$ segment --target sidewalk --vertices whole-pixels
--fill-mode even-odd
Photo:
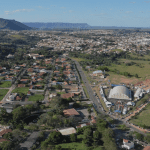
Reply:
[[[145,104],[137,110],[134,111],[133,114],[132,114],[125,118],[125,120],[129,120],[133,115],[134,117],[136,113],[137,113],[145,107],[148,103]]]

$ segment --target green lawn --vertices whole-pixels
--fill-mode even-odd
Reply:
[[[11,92],[14,93],[22,93],[26,95],[27,95],[28,91],[29,91],[29,87],[19,87],[21,88],[16,88]]]
[[[68,149],[75,150],[86,150],[89,148],[85,146],[83,142],[82,144],[83,135],[78,135],[77,138],[78,142],[66,143],[60,144],[58,144],[62,146],[61,147],[65,150],[70,150]],[[94,148],[91,147],[92,150],[102,150],[102,146],[98,146],[100,147]]]
[[[89,98],[89,95],[87,90],[85,86],[83,86],[83,89],[87,98]]]
[[[71,57],[71,59],[79,62],[82,61],[88,61],[86,59],[82,58],[77,58]]]
[[[139,125],[144,125],[145,123],[145,125],[150,127],[150,105],[149,105],[146,107],[145,108],[140,114],[136,115],[136,119],[131,119],[130,122],[131,123],[135,124],[141,126]]]
[[[117,51],[119,52],[122,52],[124,50],[119,49],[110,50],[113,52]]]
[[[9,90],[7,89],[0,89],[0,102],[2,100]]]
[[[10,36],[17,39],[21,39],[25,37],[21,35],[20,35],[12,35]]]
[[[11,86],[11,81],[2,81],[0,84],[0,88],[6,88]]]
[[[119,59],[120,62],[131,62],[131,61],[136,63],[138,64],[140,64],[144,67],[142,68],[138,67],[140,66],[136,66],[136,64],[131,66],[127,66],[124,64],[119,65],[111,64],[113,65],[107,68],[111,69],[116,69],[120,71],[121,72],[128,72],[132,75],[138,74],[139,77],[143,79],[145,79],[145,78],[150,76],[150,68],[149,70],[150,64],[149,65],[150,61],[135,60]]]
[[[39,94],[35,94],[35,95],[30,96],[28,100],[29,101],[40,101],[44,99],[44,96]]]

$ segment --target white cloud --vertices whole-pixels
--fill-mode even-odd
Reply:
[[[5,14],[10,15],[8,14],[13,14],[19,12],[30,12],[34,10],[32,9],[17,9],[19,10],[9,11],[5,11]]]

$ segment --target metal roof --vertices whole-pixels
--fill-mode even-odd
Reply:
[[[132,100],[131,99],[131,92],[127,87],[123,86],[118,86],[114,87],[114,88],[110,90],[109,98],[122,99]]]
[[[104,72],[101,70],[96,70],[98,71],[94,71],[93,74],[102,73]]]

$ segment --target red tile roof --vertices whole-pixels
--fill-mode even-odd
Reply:
[[[25,87],[25,84],[18,84],[18,87]]]
[[[143,150],[150,150],[150,146],[146,146]]]
[[[70,98],[74,97],[74,93],[65,93],[67,94],[62,94],[61,97],[64,98],[69,98],[72,97]]]
[[[63,111],[64,115],[68,116],[77,115],[81,115],[73,108],[71,109],[67,109]]]
[[[4,130],[0,132],[0,136],[2,136],[7,133],[12,132],[12,130],[10,129],[4,129]]]
[[[128,140],[124,139],[123,138],[123,142],[128,143]]]
[[[1,138],[0,141],[0,143],[5,141],[9,141],[9,140]]]

